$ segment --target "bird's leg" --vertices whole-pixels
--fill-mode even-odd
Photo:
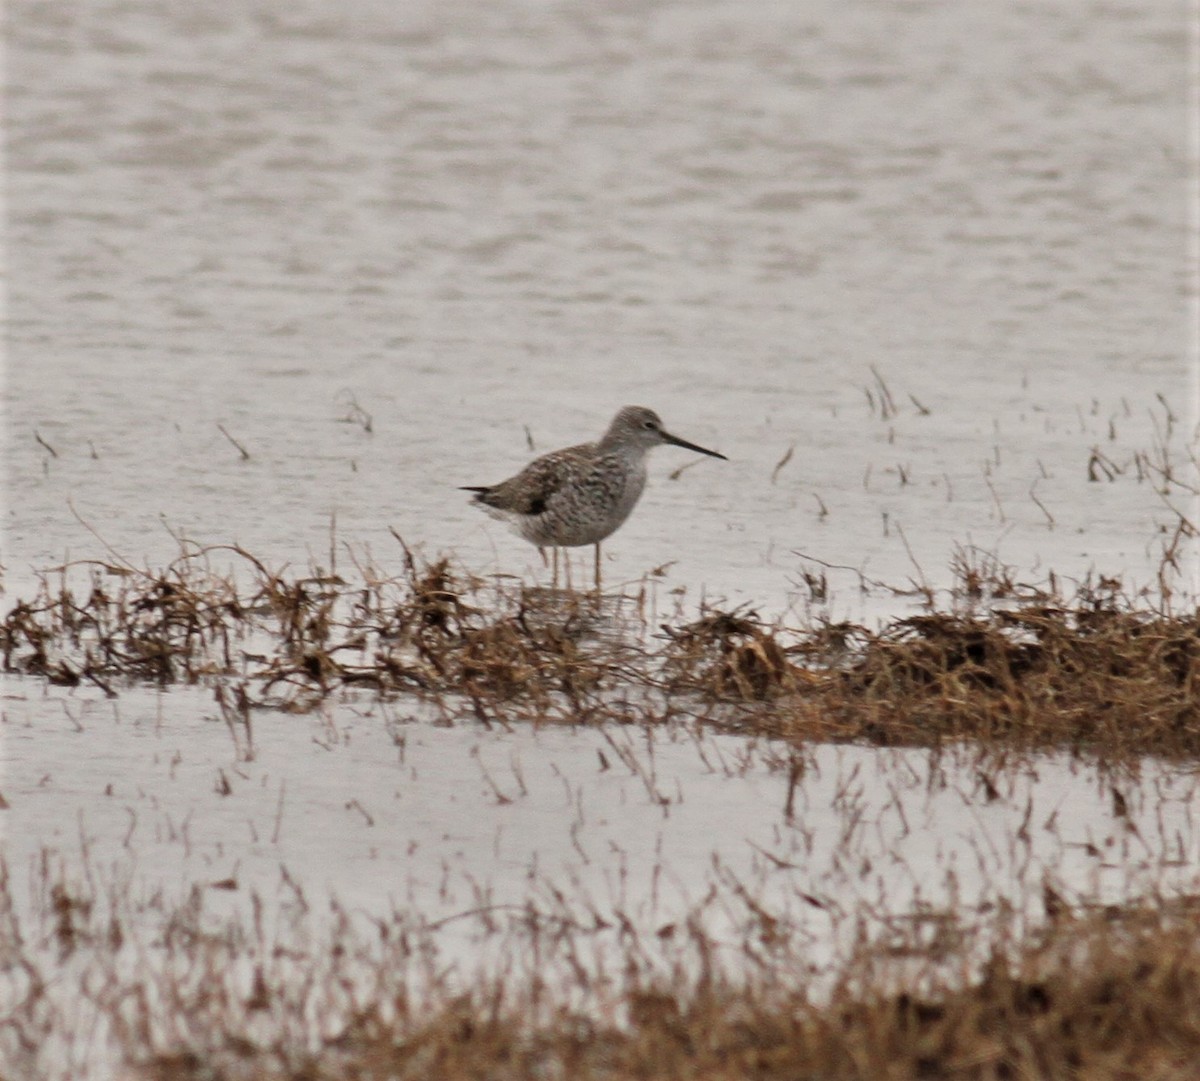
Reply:
[[[595,543],[594,561],[594,567],[595,589],[597,599],[599,599],[601,591],[601,546],[599,542]]]
[[[571,575],[569,553],[565,548],[562,553],[563,564],[564,566],[565,588],[569,592],[573,591]]]

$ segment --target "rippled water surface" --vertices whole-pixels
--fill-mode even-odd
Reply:
[[[593,912],[606,922],[608,950],[620,946],[622,920],[650,941],[661,926],[693,914],[735,961],[754,913],[748,897],[804,938],[814,970],[849,946],[864,911],[877,921],[955,909],[966,922],[1002,904],[1040,916],[1042,882],[1047,878],[1094,903],[1116,903],[1152,888],[1182,888],[1195,879],[1200,852],[1200,779],[1186,770],[1149,762],[1139,774],[1106,775],[1066,755],[1036,756],[1001,772],[970,754],[821,745],[804,756],[802,777],[789,798],[789,773],[773,745],[686,729],[436,726],[392,708],[359,705],[304,717],[256,714],[250,746],[219,721],[209,695],[186,689],[166,694],[131,692],[115,703],[87,694],[48,706],[35,695],[9,700],[3,734],[9,768],[6,855],[22,883],[45,849],[88,857],[101,880],[151,882],[171,897],[185,897],[192,884],[237,883],[230,904],[247,906],[250,893],[278,897],[281,869],[307,889],[317,922],[330,894],[357,912],[406,911],[431,923],[462,921],[449,937],[450,958],[461,965],[463,944],[480,949],[474,914],[485,908],[504,922],[530,898],[551,909],[556,900],[586,927]]]
[[[731,463],[699,462],[672,483],[685,451],[658,451],[644,504],[610,546],[609,576],[620,582],[672,561],[672,584],[782,609],[804,553],[891,581],[943,576],[955,543],[976,543],[1019,567],[1151,576],[1173,514],[1134,462],[1162,443],[1181,461],[1197,420],[1185,230],[1193,166],[1188,144],[1186,4],[844,4],[270,3],[15,3],[13,4],[9,61],[8,569],[14,582],[35,566],[100,549],[87,524],[129,560],[160,562],[176,553],[176,536],[241,543],[277,561],[326,557],[333,514],[340,540],[394,556],[391,526],[412,543],[506,573],[537,570],[534,553],[468,507],[454,486],[501,480],[538,451],[597,435],[620,404],[651,404],[679,434],[725,451]],[[1123,470],[1110,482],[1087,482],[1093,446]],[[372,417],[372,432],[350,421],[354,403]]]

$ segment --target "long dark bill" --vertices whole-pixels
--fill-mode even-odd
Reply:
[[[661,435],[665,442],[699,453],[723,460],[728,460],[725,455],[715,451],[704,448],[663,431]]]

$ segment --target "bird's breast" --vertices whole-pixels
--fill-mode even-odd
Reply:
[[[527,540],[542,546],[580,546],[599,543],[623,524],[640,498],[647,481],[644,461],[628,461],[616,456],[604,456],[590,463],[550,496],[541,515],[525,517],[519,529]]]

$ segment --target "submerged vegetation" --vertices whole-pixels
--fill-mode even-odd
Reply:
[[[952,977],[936,965],[939,951],[927,944],[862,942],[830,988],[814,995],[803,951],[792,945],[772,950],[771,964],[735,976],[714,961],[718,945],[691,925],[669,971],[655,971],[635,939],[603,980],[577,961],[588,937],[582,928],[567,929],[532,908],[522,916],[519,941],[504,969],[457,986],[435,962],[428,936],[403,912],[365,925],[336,909],[331,930],[318,936],[299,918],[264,931],[262,921],[214,923],[212,893],[199,890],[180,908],[137,906],[126,893],[99,895],[89,877],[70,881],[46,867],[38,884],[43,906],[29,926],[18,926],[7,877],[0,875],[0,916],[10,990],[0,1024],[0,1057],[20,1076],[82,1076],[98,1042],[110,1040],[124,1057],[123,1077],[145,1081],[328,1081],[342,1078],[513,1081],[534,1077],[631,1081],[637,1079],[883,1081],[996,1081],[1010,1078],[1191,1081],[1200,1069],[1200,947],[1194,903],[1161,902],[1074,915],[1057,912],[1033,934],[995,937],[980,963]],[[53,993],[64,972],[79,983],[79,998],[65,1003]],[[76,1071],[50,1071],[50,1048],[76,1063]],[[54,972],[38,961],[31,939],[57,955]],[[975,945],[966,927],[947,918],[962,950]],[[293,912],[308,911],[303,892],[293,882]]]
[[[742,941],[716,943],[700,919],[684,918],[656,932],[658,942],[608,916],[589,926],[562,911],[465,912],[494,959],[466,982],[439,961],[436,927],[414,911],[308,920],[312,907],[284,871],[289,904],[240,895],[236,879],[195,884],[184,902],[136,895],[121,878],[65,871],[61,855],[44,850],[27,899],[14,897],[10,871],[0,861],[0,1075],[84,1077],[100,1046],[115,1051],[126,1077],[147,1081],[383,1079],[636,1078],[990,1081],[1030,1077],[1182,1081],[1200,1076],[1200,943],[1196,897],[1169,888],[1123,907],[1069,899],[1046,877],[1038,919],[1012,909],[924,911],[902,930],[863,919],[850,950],[817,980],[804,944],[762,900],[743,890]],[[791,769],[785,817],[805,765],[801,747],[816,740],[935,747],[970,743],[988,755],[1063,749],[1109,764],[1151,755],[1188,763],[1200,758],[1200,613],[1148,604],[1108,578],[1073,588],[1020,586],[1001,567],[958,565],[952,600],[875,629],[814,618],[793,626],[744,609],[659,612],[654,579],[614,597],[550,590],[476,577],[404,550],[403,571],[394,577],[357,562],[352,573],[278,571],[236,546],[189,549],[165,570],[147,572],[117,561],[73,564],[43,575],[36,595],[12,605],[0,626],[0,652],[6,672],[115,697],[137,684],[210,689],[239,750],[251,745],[256,710],[305,713],[360,695],[415,702],[445,723],[658,725],[681,721],[781,740],[780,768]],[[599,928],[617,935],[621,956],[591,956]],[[987,771],[979,771],[988,801],[996,794]]]
[[[958,601],[951,611],[927,611],[876,629],[817,621],[798,627],[765,622],[752,612],[709,609],[664,620],[653,611],[652,584],[612,597],[488,582],[453,569],[445,558],[423,564],[405,548],[404,573],[392,578],[360,565],[353,576],[273,571],[241,548],[221,547],[192,551],[157,573],[115,564],[78,564],[43,577],[38,595],[13,606],[0,626],[0,651],[7,672],[38,676],[61,686],[95,685],[111,696],[131,681],[215,685],[222,708],[234,715],[262,707],[306,712],[339,692],[362,689],[389,696],[410,695],[435,704],[442,717],[505,723],[652,723],[678,716],[793,741],[847,740],[920,746],[970,738],[1024,748],[1071,748],[1118,756],[1146,754],[1188,758],[1200,754],[1200,613],[1156,610],[1122,594],[1120,583],[1106,578],[1066,596],[1058,586],[1020,587],[999,570],[958,569]],[[223,556],[239,565],[222,574],[211,565]]]

